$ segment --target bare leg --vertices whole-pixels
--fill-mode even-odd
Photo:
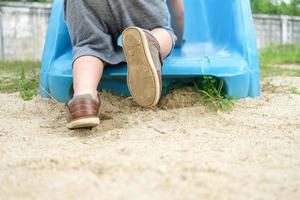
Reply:
[[[172,45],[173,43],[172,38],[170,34],[166,29],[161,28],[157,28],[150,31],[157,40],[160,45],[160,48],[163,59],[167,57],[171,51],[172,49]]]
[[[73,69],[73,80],[74,96],[78,95],[87,94],[91,94],[96,100],[97,98],[97,88],[103,73],[104,64],[102,61],[95,57],[91,56],[84,56],[79,58],[74,62]]]

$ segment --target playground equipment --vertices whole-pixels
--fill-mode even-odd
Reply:
[[[176,48],[169,57],[165,60],[163,68],[163,94],[176,85],[190,82],[204,75],[214,76],[224,80],[226,91],[229,96],[235,96],[236,98],[253,97],[259,96],[260,92],[260,78],[258,59],[258,53],[256,43],[256,39],[249,0],[185,0],[185,30],[184,34],[185,44],[180,48]],[[63,0],[55,0],[53,4],[52,12],[42,60],[41,79],[41,83],[40,92],[42,96],[48,98],[52,97],[62,102],[66,102],[71,97],[70,88],[72,84],[72,49],[68,30],[64,22],[64,17]],[[107,66],[104,71],[99,90],[106,90],[126,96],[130,95],[126,84],[127,68],[125,63],[118,66]]]

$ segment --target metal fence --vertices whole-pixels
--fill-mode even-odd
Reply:
[[[0,2],[0,60],[40,60],[42,55],[42,51],[47,30],[50,12],[51,8],[51,4],[39,3],[29,3],[7,2]],[[270,44],[300,44],[300,17],[282,16],[260,15],[254,15],[254,19],[257,35],[257,43],[259,48],[263,48]]]

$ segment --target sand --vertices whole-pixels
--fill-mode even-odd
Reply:
[[[22,200],[33,199],[51,200],[58,199],[66,200],[83,199],[198,199],[214,200],[225,199],[267,199],[300,200],[300,95],[290,91],[291,86],[300,89],[300,77],[274,77],[264,81],[262,96],[258,98],[239,100],[231,112],[212,112],[195,101],[196,94],[190,87],[178,90],[163,99],[158,108],[151,110],[142,109],[135,105],[130,98],[119,97],[107,93],[103,93],[102,121],[99,127],[92,129],[70,131],[65,126],[64,105],[37,97],[31,101],[25,102],[16,94],[0,94],[0,200],[18,199]]]

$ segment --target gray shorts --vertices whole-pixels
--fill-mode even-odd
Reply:
[[[173,38],[173,42],[175,42],[176,38],[168,23],[169,19],[168,9],[165,0],[65,0],[65,20],[70,33],[73,49],[74,57],[73,61],[82,56],[94,56],[109,64],[117,64],[126,61],[121,47],[117,46],[117,40],[123,30],[130,26],[136,26],[144,29],[151,30],[155,28],[164,28],[168,30]]]

